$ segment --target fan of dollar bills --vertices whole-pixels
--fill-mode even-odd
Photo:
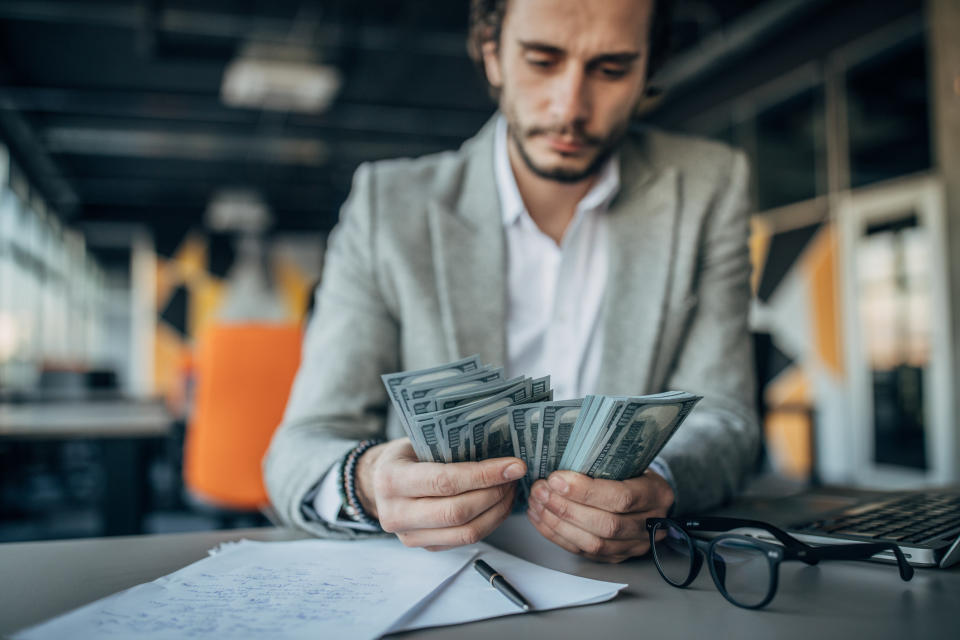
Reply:
[[[482,364],[477,355],[428,369],[387,374],[381,377],[420,461],[458,462],[506,456],[518,456],[528,464],[527,484],[558,469],[570,469],[597,478],[620,480],[640,476],[702,397],[681,391],[634,397],[591,395],[575,400],[554,401],[549,376],[535,379],[527,377],[505,378],[503,369]]]

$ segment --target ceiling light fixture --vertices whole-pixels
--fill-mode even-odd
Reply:
[[[313,49],[300,45],[250,43],[225,69],[221,86],[221,98],[228,106],[300,113],[320,113],[328,108],[337,94],[342,84],[341,74],[335,67],[319,63]]]

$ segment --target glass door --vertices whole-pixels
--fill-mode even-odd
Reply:
[[[936,178],[911,179],[843,196],[838,215],[844,259],[844,300],[851,393],[850,442],[854,482],[878,486],[917,486],[949,482],[957,479],[956,434],[951,414],[953,386],[950,373],[949,308],[942,194]]]

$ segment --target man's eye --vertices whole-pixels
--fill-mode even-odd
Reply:
[[[628,70],[624,68],[620,67],[601,67],[600,71],[605,77],[612,78],[622,78],[627,74]]]
[[[529,65],[540,68],[547,68],[551,66],[554,61],[549,58],[532,58],[526,58]]]

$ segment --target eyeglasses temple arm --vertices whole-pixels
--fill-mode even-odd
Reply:
[[[791,557],[795,557],[809,564],[815,564],[820,559],[801,552],[813,548],[775,526],[761,521],[736,518],[719,517],[683,518],[679,522],[689,530],[718,531],[727,531],[739,528],[754,528],[763,530],[769,533],[779,541],[786,549]]]
[[[855,544],[831,545],[812,547],[808,553],[814,554],[818,559],[829,560],[849,560],[870,558],[877,553],[884,551],[892,551],[896,558],[901,579],[908,581],[914,576],[914,569],[907,561],[901,549],[893,543],[853,543]]]

